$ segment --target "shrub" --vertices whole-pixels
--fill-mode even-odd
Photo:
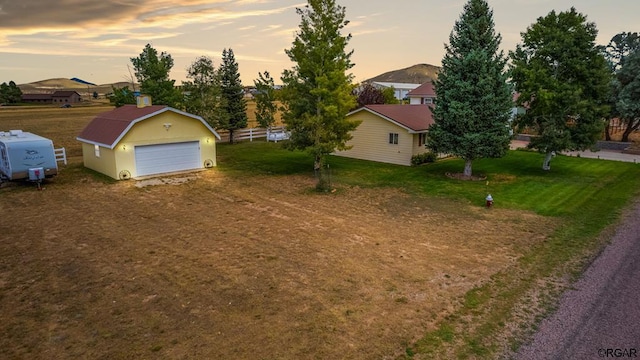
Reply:
[[[419,154],[412,156],[411,161],[412,166],[417,166],[426,163],[432,163],[436,161],[437,160],[437,156],[435,153],[431,152],[424,152],[426,153]]]

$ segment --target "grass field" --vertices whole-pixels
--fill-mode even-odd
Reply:
[[[493,358],[517,345],[539,317],[552,307],[554,297],[607,240],[606,230],[638,193],[639,165],[559,156],[553,161],[551,173],[540,170],[542,155],[515,150],[502,159],[474,161],[474,172],[486,175],[488,182],[453,181],[443,174],[462,170],[461,160],[447,160],[421,167],[402,167],[336,157],[329,160],[335,194],[321,195],[313,192],[312,161],[305,153],[284,151],[279,144],[261,142],[219,145],[218,169],[173,178],[178,184],[140,187],[141,183],[112,181],[81,167],[80,145],[74,139],[85,124],[103,108],[0,110],[0,129],[19,128],[46,136],[67,148],[71,162],[42,192],[27,184],[9,184],[0,189],[0,357],[57,359],[194,358],[256,359],[342,358],[369,359]],[[482,207],[487,191],[493,194],[496,206],[489,210]]]

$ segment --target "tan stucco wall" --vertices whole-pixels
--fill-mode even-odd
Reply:
[[[101,148],[101,155],[99,159],[94,156],[94,146],[90,144],[83,144],[83,155],[85,166],[117,179],[120,172],[126,170],[130,172],[132,177],[136,177],[134,146],[145,145],[194,141],[200,141],[200,157],[202,161],[201,165],[204,169],[204,161],[211,160],[216,167],[216,137],[198,120],[169,111],[160,114],[136,123],[112,150]],[[168,129],[163,125],[172,124]]]
[[[83,143],[82,146],[84,166],[91,169],[104,174],[115,179],[119,178],[116,169],[114,151],[108,148],[100,147],[100,157],[96,157],[94,145],[92,144]]]
[[[417,135],[411,134],[405,129],[388,121],[366,111],[360,111],[350,116],[350,120],[357,120],[362,121],[358,128],[352,132],[353,139],[346,144],[354,146],[349,150],[336,152],[335,155],[367,160],[389,163],[401,165],[411,165],[411,158],[417,145],[418,141]],[[389,133],[398,133],[398,144],[389,144]]]

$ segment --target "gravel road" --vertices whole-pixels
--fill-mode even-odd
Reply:
[[[572,288],[563,294],[557,312],[543,321],[531,344],[522,347],[515,358],[520,359],[589,359],[612,358],[640,358],[640,201],[636,201],[631,211],[626,213],[611,242]]]

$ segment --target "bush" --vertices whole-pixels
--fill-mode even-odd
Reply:
[[[424,153],[412,156],[411,161],[412,166],[417,166],[426,163],[432,163],[436,161],[437,160],[437,156],[435,153],[431,152],[426,152]]]

